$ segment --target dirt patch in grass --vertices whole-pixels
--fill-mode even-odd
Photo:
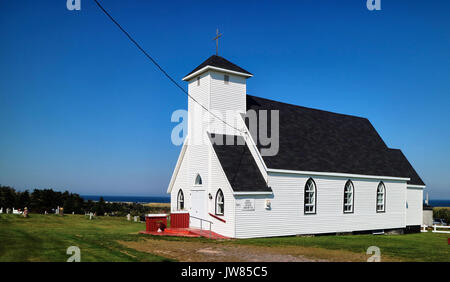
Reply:
[[[271,247],[267,246],[235,245],[228,242],[207,242],[185,241],[173,241],[149,238],[131,242],[125,241],[119,241],[119,243],[129,248],[142,252],[151,253],[179,261],[186,262],[303,262],[326,261],[367,261],[368,255],[341,250],[330,250],[312,247],[286,246],[275,246]],[[382,261],[390,261],[391,259],[384,257]]]

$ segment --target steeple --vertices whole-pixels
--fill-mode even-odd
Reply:
[[[240,123],[241,115],[246,113],[246,80],[254,75],[222,57],[216,55],[212,55],[183,78],[183,80],[188,82],[188,89],[189,95],[194,99],[188,99],[189,122],[188,131],[190,136],[198,135],[205,136],[205,130],[212,132],[223,133],[230,128],[216,118],[212,118],[207,112],[213,112],[222,119],[235,126]],[[211,128],[216,125],[223,129]]]

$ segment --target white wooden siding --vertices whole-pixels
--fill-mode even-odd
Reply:
[[[407,198],[406,221],[406,225],[421,225],[423,220],[423,189],[421,188],[412,188],[408,187],[407,190]]]
[[[236,210],[236,238],[242,238],[291,235],[302,234],[311,234],[358,231],[380,229],[401,228],[405,227],[406,182],[384,181],[386,188],[386,213],[376,213],[376,191],[379,181],[371,180],[352,179],[354,186],[354,214],[343,214],[343,196],[344,188],[347,178],[329,177],[313,177],[317,187],[317,198],[316,215],[304,215],[304,189],[308,176],[269,173],[269,184],[274,192],[273,196],[242,196],[238,198],[255,198],[255,211],[246,211]],[[265,199],[271,200],[271,210],[265,210]]]
[[[215,113],[222,117],[226,122],[234,127],[238,127],[241,123],[239,114],[244,114],[246,111],[246,80],[244,77],[228,74],[230,79],[228,84],[224,84],[224,73],[213,71],[210,72],[211,81],[210,104],[210,109]],[[215,127],[211,128],[211,132],[232,135],[239,134],[236,130],[231,127],[226,125],[222,122],[219,121]]]
[[[189,200],[190,187],[188,184],[188,164],[187,155],[189,150],[189,146],[186,150],[184,157],[181,161],[181,164],[176,177],[174,181],[170,195],[171,201],[171,212],[177,211],[177,196],[180,189],[182,189],[184,194],[184,205],[186,212],[190,206],[190,198]]]
[[[246,113],[246,78],[234,75],[228,74],[230,79],[228,84],[224,84],[224,77],[225,73],[216,72],[216,71],[210,72],[211,80],[211,105],[210,103],[211,109],[223,111],[231,110],[232,111],[238,111],[241,113]]]
[[[224,195],[224,216],[218,216],[226,221],[226,223],[209,216],[208,220],[213,221],[212,230],[217,233],[229,237],[235,237],[235,199],[232,192],[232,189],[216,155],[211,145],[211,179],[213,179],[210,186],[209,193],[211,193],[212,199],[208,199],[208,212],[215,215],[215,201],[216,195],[218,190],[221,189]]]

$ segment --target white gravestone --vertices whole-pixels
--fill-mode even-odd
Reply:
[[[127,214],[127,220],[130,221],[131,219],[131,215],[129,214]]]

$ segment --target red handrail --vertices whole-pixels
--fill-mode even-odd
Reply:
[[[210,216],[216,219],[225,223],[226,223],[226,220],[223,219],[213,214],[209,213]]]

